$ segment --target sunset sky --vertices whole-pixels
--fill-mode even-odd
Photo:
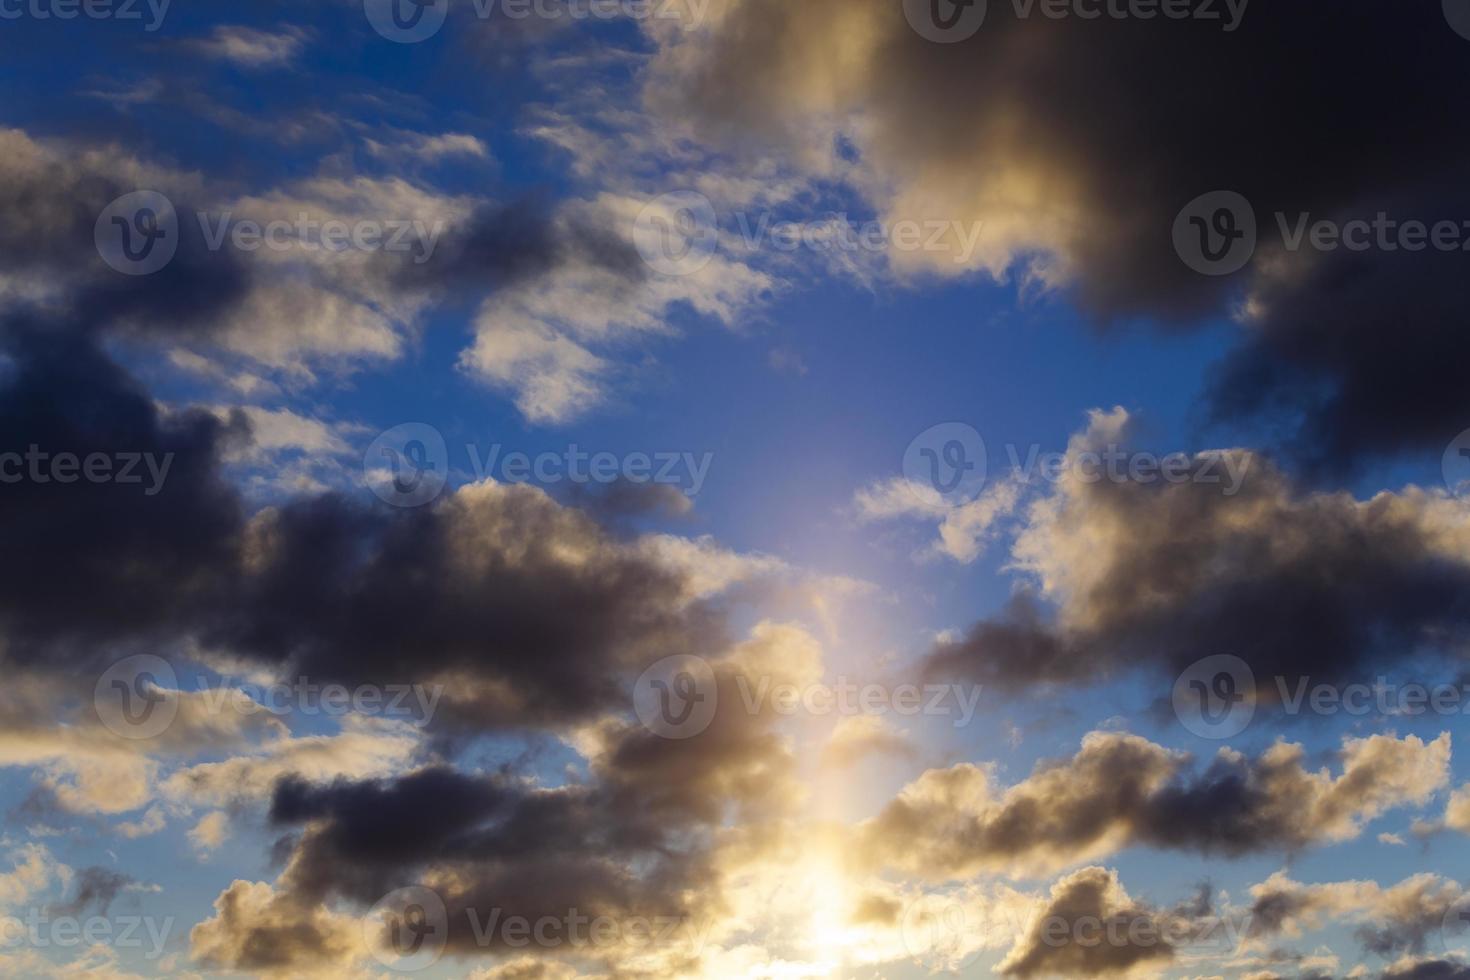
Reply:
[[[1470,980],[1470,386],[1469,197],[1470,0],[1321,5],[1211,0],[0,0],[0,833],[0,975],[29,978],[392,977],[552,980],[979,977]]]

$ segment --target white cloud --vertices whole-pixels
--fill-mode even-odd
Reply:
[[[986,543],[997,534],[999,522],[1013,514],[1021,501],[1025,484],[1018,475],[993,483],[972,501],[950,503],[931,486],[902,476],[872,484],[856,492],[853,502],[858,520],[868,522],[913,519],[938,523],[938,540],[917,555],[920,559],[944,556],[962,564],[971,564],[983,553]]]
[[[291,28],[278,32],[270,32],[242,26],[221,25],[216,27],[208,39],[187,42],[193,50],[206,57],[230,62],[236,65],[254,69],[285,66],[296,60],[306,46],[307,35],[303,30]]]

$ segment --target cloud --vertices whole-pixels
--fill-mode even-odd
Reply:
[[[1120,885],[1114,872],[1095,867],[1080,870],[1060,881],[1052,888],[1050,899],[1031,931],[1020,939],[997,968],[999,975],[1026,978],[1037,976],[1127,976],[1137,967],[1151,967],[1144,972],[1156,972],[1157,962],[1173,959],[1173,948],[1165,942],[1134,942],[1133,938],[1154,922],[1151,910],[1135,904]],[[1071,928],[1095,922],[1106,936],[1121,938],[1093,943],[1090,937],[1058,942],[1047,928],[1061,923]]]
[[[973,500],[957,503],[948,502],[931,486],[906,478],[894,478],[862,488],[854,495],[854,505],[859,521],[872,522],[903,519],[938,520],[939,539],[917,557],[926,558],[942,555],[962,564],[970,564],[980,557],[989,541],[998,535],[1000,522],[1013,514],[1021,502],[1024,486],[1018,476],[996,481]]]
[[[767,362],[772,371],[778,374],[784,374],[796,377],[805,377],[810,371],[803,356],[795,349],[786,345],[782,345],[772,348],[767,355]]]
[[[1013,564],[1039,585],[1039,597],[1055,605],[1054,620],[1025,592],[1004,613],[975,624],[963,638],[938,644],[928,662],[934,674],[965,677],[1012,689],[1051,682],[1076,682],[1137,665],[1173,675],[1199,659],[1199,637],[1209,637],[1213,648],[1233,650],[1254,670],[1261,691],[1274,692],[1273,678],[1362,679],[1390,662],[1427,652],[1454,659],[1464,648],[1470,603],[1470,564],[1465,561],[1470,511],[1463,501],[1413,487],[1359,501],[1347,493],[1307,492],[1262,458],[1236,449],[1195,455],[1184,480],[1116,480],[1089,476],[1084,454],[1128,447],[1131,418],[1122,409],[1093,413],[1088,428],[1071,439],[1062,475],[1051,492],[1032,503],[1012,548]]]
[[[56,860],[47,848],[39,844],[32,843],[11,849],[5,857],[11,864],[10,869],[0,874],[0,910],[15,909],[58,882],[65,883],[72,879],[73,873],[70,868]]]
[[[624,697],[621,682],[662,656],[719,642],[721,618],[696,597],[684,573],[534,488],[487,483],[464,487],[432,508],[415,511],[370,506],[334,493],[297,498],[249,517],[219,468],[231,439],[249,445],[250,419],[243,415],[226,425],[208,413],[175,411],[163,418],[145,393],[91,344],[64,336],[29,333],[4,338],[11,360],[0,386],[0,447],[20,452],[35,444],[51,452],[123,451],[171,461],[156,494],[111,483],[78,483],[63,497],[30,480],[6,486],[0,543],[36,557],[8,574],[0,615],[8,662],[52,670],[67,666],[97,673],[131,643],[153,650],[179,649],[189,641],[267,666],[346,683],[445,684],[444,721],[511,725],[589,716]]]
[[[581,512],[559,506],[537,488],[488,482],[464,487],[432,508],[413,512],[366,509],[333,496],[297,502],[258,515],[247,528],[250,570],[226,615],[206,623],[208,639],[264,662],[280,663],[308,676],[350,683],[443,685],[444,696],[435,721],[475,726],[535,724],[584,716],[622,698],[620,678],[676,651],[696,648],[721,634],[717,615],[686,598],[686,586],[677,571],[642,557],[636,547],[618,542]]]
[[[910,760],[916,755],[917,749],[907,732],[898,729],[881,716],[859,715],[841,718],[823,745],[821,757],[824,764],[839,768],[847,768],[871,756],[895,756]]]
[[[1290,445],[1319,465],[1348,470],[1370,453],[1443,446],[1470,419],[1470,401],[1454,372],[1466,357],[1464,296],[1449,289],[1458,258],[1450,254],[1336,251],[1317,261],[1291,255],[1277,268],[1275,212],[1330,218],[1464,219],[1456,174],[1466,147],[1448,107],[1470,90],[1457,36],[1436,5],[1397,11],[1357,1],[1329,26],[1305,11],[1256,5],[1216,20],[1056,18],[992,3],[979,30],[957,43],[933,44],[909,24],[902,4],[873,0],[789,4],[776,0],[727,0],[687,31],[648,29],[658,47],[645,91],[645,102],[669,125],[682,125],[702,143],[751,160],[775,155],[809,176],[846,178],[885,217],[982,223],[980,245],[967,258],[954,237],[934,251],[895,252],[894,263],[909,275],[955,276],[978,272],[1062,291],[1106,322],[1144,315],[1176,323],[1228,316],[1250,291],[1255,314],[1211,401],[1221,414],[1257,410],[1284,424]],[[1254,204],[1264,243],[1240,279],[1210,278],[1188,269],[1173,251],[1171,225],[1185,203],[1219,188],[1237,191]],[[1335,72],[1331,51],[1373,51],[1372,76],[1324,84]],[[1304,140],[1299,123],[1305,105],[1325,127]],[[1426,85],[1451,97],[1432,106],[1418,97]],[[1172,96],[1161,97],[1158,79],[1169,78]],[[985,93],[959,102],[954,93]]]
[[[558,265],[573,263],[589,276],[610,267],[615,278],[631,269],[631,245],[613,240],[595,224],[553,217],[543,203],[529,198],[507,204],[469,195],[447,195],[409,179],[334,172],[294,179],[244,196],[205,177],[155,166],[119,147],[39,140],[14,129],[0,131],[6,192],[0,193],[0,281],[43,282],[43,291],[0,289],[8,318],[67,322],[71,327],[169,343],[196,357],[236,358],[300,384],[313,382],[324,367],[340,372],[397,359],[417,333],[424,313],[436,303],[482,299],[518,281],[547,275]],[[178,216],[177,252],[161,270],[145,276],[124,276],[105,266],[94,242],[94,225],[111,202],[125,194],[147,189],[167,196]]]
[[[464,157],[486,160],[490,160],[490,150],[482,140],[470,134],[460,133],[427,134],[422,133],[402,133],[392,144],[365,138],[365,145],[369,153],[376,157],[398,163],[413,159],[428,163],[437,163],[447,158]]]
[[[250,427],[251,439],[248,446],[240,449],[266,453],[294,450],[306,453],[338,455],[349,452],[349,446],[341,431],[329,423],[285,409],[271,409],[259,406],[246,405],[242,406],[216,406],[212,413],[227,425],[236,411],[243,414]]]
[[[146,392],[87,341],[38,329],[0,337],[0,347],[10,360],[0,386],[0,445],[6,452],[89,453],[134,454],[137,483],[79,481],[61,496],[51,484],[27,480],[7,484],[0,539],[5,548],[34,555],[27,568],[4,571],[0,620],[8,661],[33,664],[64,649],[79,663],[99,663],[103,644],[120,645],[142,637],[205,596],[227,574],[240,523],[235,495],[218,473],[221,453],[231,432],[215,418],[199,412],[183,412],[162,420]],[[169,461],[168,475],[148,477],[145,460]]]
[[[346,731],[336,735],[316,735],[277,739],[247,754],[177,769],[164,780],[160,789],[169,800],[192,805],[225,806],[244,801],[267,801],[278,780],[288,777],[316,783],[328,783],[338,779],[362,779],[386,776],[406,769],[422,738],[417,729],[407,724],[346,718]]]
[[[214,902],[215,916],[195,926],[190,933],[190,952],[194,960],[207,968],[255,973],[268,976],[341,975],[342,968],[357,959],[365,949],[364,936],[356,919],[316,906],[295,903],[289,896],[278,895],[269,884],[235,880]]]
[[[575,980],[580,975],[573,967],[528,957],[519,957],[511,961],[472,974],[469,980]]]
[[[1136,845],[1228,856],[1286,851],[1356,838],[1366,823],[1393,808],[1423,805],[1448,782],[1450,745],[1448,733],[1428,744],[1413,735],[1400,739],[1380,735],[1343,741],[1340,775],[1306,769],[1303,746],[1280,741],[1252,760],[1226,749],[1202,772],[1191,772],[1187,757],[1133,735],[1093,732],[1072,759],[1042,764],[1027,779],[1007,788],[995,787],[990,770],[967,764],[925,772],[856,832],[860,851],[874,862],[933,879],[961,878],[984,872],[1029,875],[1050,873]]]
[[[1385,957],[1398,953],[1423,953],[1431,937],[1438,937],[1448,921],[1447,916],[1464,901],[1465,893],[1460,884],[1430,873],[1421,873],[1388,888],[1371,881],[1349,881],[1305,886],[1279,871],[1264,882],[1250,888],[1252,938],[1258,941],[1281,935],[1293,938],[1327,925],[1357,923],[1356,935],[1366,951]]]
[[[50,914],[74,917],[81,916],[91,910],[98,916],[105,917],[118,895],[136,883],[131,876],[104,868],[93,866],[82,869],[75,877],[76,889],[72,899],[65,904],[54,906]]]
[[[1458,788],[1451,794],[1447,803],[1444,821],[1445,825],[1451,829],[1470,834],[1470,784]]]
[[[286,731],[282,722],[272,716],[218,710],[215,690],[169,692],[175,714],[169,727],[152,739],[125,739],[104,725],[92,702],[96,675],[73,676],[43,667],[15,668],[0,702],[5,723],[0,724],[0,766],[32,768],[36,773],[42,801],[56,811],[55,816],[116,815],[140,810],[155,800],[159,775],[165,764],[203,753],[237,750],[258,740],[278,737]],[[151,807],[136,820],[120,822],[113,830],[125,837],[146,836],[163,829],[166,817],[157,807]]]
[[[224,811],[212,811],[201,818],[188,834],[189,843],[201,854],[208,854],[218,849],[229,836],[229,817]]]
[[[359,479],[361,458],[351,445],[360,438],[363,427],[352,423],[327,421],[285,408],[268,408],[257,405],[215,405],[207,409],[226,425],[248,425],[250,440],[239,440],[224,452],[222,459],[231,468],[230,475],[249,497],[271,500],[352,485]],[[246,395],[255,388],[246,382]]]
[[[190,48],[204,57],[229,62],[242,67],[253,69],[286,66],[295,61],[306,47],[308,36],[302,29],[290,28],[277,32],[266,31],[243,26],[217,25],[207,39],[186,42]]]
[[[729,326],[775,284],[769,276],[741,263],[714,254],[704,266],[679,275],[655,275],[640,259],[633,243],[635,223],[649,201],[607,192],[590,201],[564,203],[555,220],[560,228],[583,230],[576,238],[586,245],[566,253],[562,262],[545,278],[496,294],[483,304],[475,319],[476,342],[461,355],[459,366],[469,374],[510,393],[526,418],[541,425],[571,422],[608,400],[617,371],[613,361],[598,352],[671,333],[669,321],[675,307],[686,307],[699,316]]]
[[[119,823],[115,829],[120,836],[129,839],[134,839],[152,835],[164,829],[166,825],[166,818],[162,810],[157,807],[150,807],[140,820]]]
[[[1381,976],[1381,980],[1470,980],[1470,966],[1457,959],[1410,958],[1397,961],[1385,969]]]
[[[480,955],[515,953],[498,932],[478,937],[474,929],[496,910],[505,915],[564,917],[570,908],[592,918],[668,917],[706,927],[722,907],[720,877],[716,872],[721,824],[730,815],[740,820],[742,837],[766,825],[778,830],[801,794],[789,746],[771,730],[780,718],[768,707],[755,711],[718,711],[709,728],[695,737],[674,741],[612,717],[581,731],[573,741],[588,762],[588,776],[553,786],[506,772],[469,772],[438,764],[383,778],[315,783],[290,775],[276,783],[269,811],[273,826],[292,831],[290,859],[275,886],[237,883],[220,900],[218,917],[196,930],[196,956],[211,948],[241,950],[269,944],[285,909],[322,909],[335,900],[366,908],[394,889],[417,883],[435,889],[449,909],[449,952]],[[764,624],[714,664],[719,698],[737,705],[740,677],[764,676],[807,681],[820,674],[820,649],[811,637],[795,627]],[[618,963],[641,952],[620,937],[619,941],[584,951],[588,955]],[[323,955],[323,928],[313,928],[308,945],[283,949],[282,958],[299,953],[308,967]],[[682,933],[679,945],[657,951],[676,960],[699,956]],[[226,906],[249,904],[257,913],[226,915]],[[238,957],[210,955],[213,962],[239,962]]]

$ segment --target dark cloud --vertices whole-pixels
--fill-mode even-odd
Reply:
[[[983,27],[962,43],[933,44],[909,26],[900,2],[740,0],[706,31],[669,42],[648,96],[660,110],[689,122],[704,139],[732,146],[785,147],[799,160],[829,161],[832,119],[860,118],[847,130],[868,166],[894,189],[880,204],[900,216],[985,221],[981,252],[986,268],[1070,284],[1078,303],[1107,322],[1146,316],[1177,324],[1230,314],[1255,279],[1270,301],[1257,307],[1244,348],[1222,378],[1214,402],[1222,416],[1266,410],[1288,425],[1288,443],[1333,469],[1349,468],[1369,452],[1436,447],[1470,423],[1470,396],[1452,373],[1466,355],[1461,254],[1336,253],[1313,270],[1278,279],[1268,265],[1279,239],[1273,214],[1371,218],[1382,208],[1402,219],[1459,220],[1469,217],[1457,188],[1470,148],[1454,110],[1470,93],[1466,43],[1448,24],[1439,3],[1389,8],[1364,0],[1339,5],[1331,19],[1290,4],[1248,3],[1233,30],[1224,4],[1208,5],[1222,20],[1050,17],[1038,6],[990,2]],[[1256,263],[1235,278],[1210,278],[1191,271],[1173,251],[1171,228],[1181,207],[1204,193],[1232,189],[1252,202],[1263,236]],[[1344,73],[1344,58],[1365,67]]]
[[[180,649],[189,642],[321,683],[444,683],[436,726],[461,736],[489,729],[570,725],[628,708],[633,677],[649,662],[674,653],[727,651],[716,676],[724,704],[739,705],[738,666],[718,611],[692,599],[688,577],[532,487],[489,484],[467,487],[431,507],[401,510],[332,493],[299,499],[251,516],[219,472],[223,449],[250,440],[249,424],[201,412],[165,412],[83,331],[49,334],[10,323],[0,381],[0,450],[173,453],[169,475],[154,497],[130,485],[18,483],[1,486],[0,543],[32,558],[9,569],[0,612],[10,669],[79,679],[88,692],[98,670],[126,649]],[[356,956],[362,930],[329,910],[334,899],[365,905],[433,870],[458,876],[441,889],[457,924],[453,948],[483,950],[467,915],[510,906],[532,918],[579,909],[590,915],[691,917],[714,906],[709,851],[715,827],[732,812],[757,821],[792,793],[789,753],[770,727],[774,712],[721,711],[702,735],[681,742],[605,722],[595,730],[592,774],[557,789],[539,788],[507,771],[483,776],[434,767],[393,780],[315,786],[287,778],[271,802],[286,864],[279,887],[238,882],[219,896],[214,918],[195,929],[192,946],[201,964],[266,973],[328,967]],[[123,882],[98,875],[86,877],[73,906],[105,906]],[[784,665],[801,660],[782,647],[789,630],[773,629],[749,653]]]
[[[304,973],[345,968],[361,950],[362,928],[355,922],[335,915],[323,906],[296,901],[292,896],[276,894],[267,884],[236,880],[214,900],[214,917],[193,927],[190,933],[191,957],[204,967],[266,975],[300,976]]]
[[[714,613],[686,600],[683,577],[619,544],[587,516],[559,506],[534,487],[490,484],[466,488],[431,510],[371,508],[335,495],[292,503],[254,519],[246,537],[248,571],[204,632],[209,642],[259,659],[282,663],[307,676],[336,678],[348,683],[445,683],[446,706],[458,721],[479,726],[496,718],[546,720],[583,716],[611,703],[626,703],[625,673],[677,652],[710,648],[722,642],[723,632]]]
[[[1369,455],[1418,448],[1440,451],[1470,424],[1460,366],[1470,360],[1470,306],[1459,286],[1470,264],[1470,252],[1399,250],[1354,252],[1345,249],[1313,257],[1278,257],[1254,279],[1251,304],[1260,313],[1247,324],[1247,339],[1218,369],[1212,384],[1213,418],[1222,424],[1244,416],[1257,416],[1285,435],[1285,448],[1312,473],[1331,474],[1349,470]],[[1387,213],[1402,221],[1418,219],[1428,227],[1446,219],[1462,230],[1470,214],[1458,191],[1396,207],[1374,202],[1336,216],[1339,222]]]
[[[558,220],[550,203],[535,195],[505,205],[481,204],[467,218],[450,227],[436,245],[433,255],[421,263],[397,256],[384,256],[387,273],[401,288],[427,288],[463,294],[484,294],[509,283],[530,279],[562,264],[576,262],[602,269],[632,285],[644,279],[648,272],[633,244],[606,223],[585,216],[576,220]]]
[[[1470,980],[1470,966],[1456,960],[1430,959],[1395,964],[1386,969],[1382,974],[1382,980]]]
[[[588,774],[552,788],[505,771],[472,773],[439,765],[389,779],[316,784],[289,776],[277,784],[270,807],[271,824],[293,831],[284,870],[260,914],[227,920],[223,914],[201,928],[212,946],[239,952],[254,945],[255,922],[262,923],[259,941],[268,944],[282,910],[319,908],[341,898],[361,908],[408,884],[429,884],[444,901],[449,915],[449,950],[487,956],[513,951],[498,932],[476,935],[492,915],[563,919],[570,911],[623,923],[634,919],[680,921],[691,929],[723,906],[723,878],[715,857],[721,823],[736,814],[748,832],[782,818],[795,796],[793,758],[771,728],[778,716],[767,711],[719,711],[708,729],[688,739],[664,739],[640,727],[605,723],[590,734]],[[783,654],[779,635],[741,648],[718,664],[717,680],[722,698],[738,698],[737,679],[756,662],[743,658]],[[313,946],[300,952],[305,962],[325,955],[331,931],[319,929]],[[698,954],[683,932],[675,945],[659,952],[677,958]],[[616,959],[620,951],[609,946],[586,953]]]
[[[209,195],[200,179],[147,167],[118,148],[44,145],[13,129],[3,132],[5,187],[0,193],[0,275],[39,277],[54,294],[12,302],[0,319],[0,451],[124,455],[170,467],[149,487],[79,481],[66,485],[27,479],[1,486],[0,544],[33,558],[4,572],[0,617],[10,661],[88,666],[132,640],[166,644],[202,638],[231,653],[343,682],[455,681],[449,710],[465,722],[579,716],[622,697],[618,679],[638,661],[721,641],[714,618],[687,603],[681,575],[618,546],[595,521],[526,488],[482,488],[417,513],[370,506],[335,494],[302,499],[251,518],[220,473],[221,456],[251,438],[245,419],[186,411],[161,413],[145,390],[103,351],[116,337],[172,342],[211,340],[238,347],[242,316],[267,318],[247,332],[275,356],[304,338],[309,353],[350,353],[331,318],[339,300],[365,302],[352,268],[306,264],[281,272],[229,247],[212,250],[194,213]],[[561,261],[598,262],[632,275],[630,247],[605,228],[554,219],[544,206],[483,207],[447,231],[433,259],[417,265],[408,254],[372,255],[369,278],[437,296],[488,290]],[[178,253],[152,275],[127,276],[105,266],[93,243],[93,226],[110,200],[143,184],[170,192],[180,215]]]
[[[601,484],[570,484],[565,494],[565,502],[592,515],[605,526],[616,528],[626,527],[636,520],[652,518],[675,520],[688,517],[694,508],[691,497],[678,487],[670,484],[642,483],[620,478],[612,482]]]
[[[211,251],[189,205],[199,191],[191,179],[157,168],[148,168],[131,159],[121,147],[38,143],[21,131],[0,129],[0,148],[7,159],[0,167],[0,275],[23,277],[58,293],[37,310],[11,307],[5,314],[21,323],[40,321],[53,330],[63,327],[89,332],[112,328],[178,339],[211,329],[251,288],[251,272],[232,250]],[[98,252],[93,229],[110,204],[124,195],[143,190],[166,192],[179,214],[177,250],[169,264],[149,275],[129,276],[108,268]]]
[[[1281,934],[1286,928],[1316,906],[1316,896],[1309,890],[1290,883],[1290,887],[1270,887],[1269,884],[1256,889],[1250,911],[1253,927],[1259,935],[1272,936]]]
[[[1170,962],[1174,956],[1173,946],[1161,939],[1163,932],[1155,923],[1155,911],[1131,901],[1112,872],[1097,867],[1080,870],[1057,883],[1028,934],[1020,939],[997,969],[999,975],[1026,978],[1037,976],[1119,976],[1141,964]]]
[[[333,494],[298,500],[250,518],[219,470],[221,451],[233,440],[249,440],[249,424],[186,411],[162,415],[145,391],[90,341],[76,334],[13,329],[2,341],[7,358],[0,376],[0,451],[141,456],[138,484],[21,480],[1,484],[0,545],[31,558],[4,571],[0,617],[8,661],[53,669],[94,668],[130,643],[166,649],[190,639],[318,680],[348,683],[446,683],[445,719],[477,727],[582,717],[627,700],[626,679],[660,656],[723,645],[725,634],[715,611],[688,600],[684,576],[610,536],[596,522],[528,487],[490,485],[465,489],[434,508],[411,510],[377,506]],[[158,481],[149,476],[149,458],[169,467]]]
[[[555,789],[539,788],[506,772],[475,774],[434,767],[390,780],[336,783],[325,787],[287,778],[277,786],[271,805],[271,821],[280,827],[306,827],[284,876],[294,891],[315,896],[338,894],[369,902],[435,864],[469,863],[510,876],[535,868],[582,864],[598,889],[634,884],[614,871],[635,856],[655,859],[656,878],[670,871],[661,864],[693,861],[706,843],[696,831],[712,829],[736,805],[746,819],[758,821],[778,812],[792,791],[789,753],[770,727],[777,717],[768,709],[758,712],[719,710],[706,730],[688,739],[665,739],[641,727],[604,726],[597,731],[590,777]],[[720,701],[737,705],[739,660],[722,661],[716,675]]]
[[[187,412],[161,417],[149,394],[91,343],[59,328],[34,327],[0,336],[0,453],[71,453],[81,460],[99,452],[110,460],[109,472],[121,478],[131,459],[131,483],[21,479],[0,483],[0,547],[27,560],[8,563],[0,574],[0,624],[7,660],[35,665],[94,665],[126,643],[177,638],[176,629],[234,577],[242,524],[236,494],[219,475],[219,454],[234,431],[209,414]]]
[[[1434,939],[1447,936],[1450,913],[1464,902],[1463,890],[1457,883],[1430,873],[1420,873],[1387,888],[1372,881],[1352,881],[1307,885],[1292,880],[1280,871],[1252,889],[1248,917],[1253,938],[1304,934],[1329,924],[1354,927],[1354,934],[1366,952],[1385,958],[1401,955],[1422,955]]]
[[[908,787],[876,817],[859,827],[860,853],[878,865],[903,869],[934,879],[959,879],[983,872],[1041,875],[1135,845],[1233,857],[1262,852],[1295,852],[1305,847],[1354,838],[1368,819],[1397,806],[1422,805],[1448,782],[1449,736],[1427,744],[1412,736],[1402,740],[1381,736],[1343,744],[1341,775],[1330,779],[1308,769],[1302,746],[1279,743],[1253,759],[1225,751],[1200,773],[1193,770],[1187,757],[1135,736],[1093,732],[1072,759],[1042,764],[1029,778],[1011,787],[994,787],[988,771],[969,765],[927,772]]]
[[[1433,901],[1441,896],[1428,896],[1426,900],[1391,911],[1380,921],[1363,925],[1355,931],[1355,936],[1366,951],[1385,958],[1397,954],[1423,955],[1432,940],[1441,936],[1448,928],[1444,918],[1454,907],[1445,901]]]
[[[166,650],[187,640],[317,678],[353,683],[442,682],[454,686],[445,713],[468,726],[581,717],[624,698],[624,672],[668,653],[705,649],[724,642],[716,616],[688,601],[683,575],[622,546],[592,518],[526,488],[474,487],[428,510],[397,510],[334,494],[302,498],[252,517],[219,471],[226,449],[248,446],[251,430],[243,416],[161,410],[105,351],[120,338],[192,345],[200,341],[284,364],[296,358],[350,356],[394,342],[393,326],[364,344],[358,314],[402,296],[465,297],[543,272],[560,261],[597,265],[631,280],[642,267],[627,242],[590,218],[558,218],[544,202],[481,206],[446,231],[428,262],[385,250],[351,261],[268,263],[227,245],[211,250],[196,212],[219,206],[207,180],[141,163],[120,147],[38,142],[18,130],[0,130],[0,275],[42,282],[46,295],[9,297],[0,319],[0,451],[130,455],[168,467],[155,486],[25,480],[1,485],[0,545],[33,557],[0,573],[0,624],[10,661],[89,668],[127,643],[146,641]],[[179,213],[179,249],[170,263],[150,275],[129,276],[106,267],[93,241],[93,227],[110,201],[142,186],[168,193]],[[374,220],[431,217],[372,212],[435,197],[406,185],[320,179]],[[240,218],[277,207],[295,218],[293,194],[313,201],[314,190],[289,187],[241,209]],[[600,510],[627,512],[632,496],[615,490]]]
[[[1011,599],[999,615],[973,624],[962,637],[941,641],[926,658],[925,672],[932,677],[980,677],[986,683],[1008,690],[1022,689],[1032,683],[1066,682],[1080,679],[1098,666],[1054,631],[1045,611],[1033,596],[1023,593]]]
[[[1185,483],[1083,480],[1079,453],[1127,443],[1121,414],[1095,415],[1092,426],[1068,450],[1073,472],[1034,513],[1013,548],[1017,563],[1041,580],[1042,595],[1021,594],[1001,614],[975,624],[963,638],[937,645],[926,666],[934,676],[967,677],[1008,690],[1049,682],[1078,682],[1144,665],[1172,677],[1211,651],[1229,651],[1252,667],[1262,699],[1276,698],[1278,676],[1291,687],[1301,678],[1365,681],[1387,665],[1432,655],[1452,661],[1463,656],[1470,633],[1470,573],[1461,542],[1464,508],[1458,501],[1413,489],[1365,500],[1305,490],[1262,457],[1235,451],[1196,460]],[[1233,493],[1224,460],[1243,475]],[[1195,480],[1207,473],[1219,475],[1220,483]]]
[[[97,866],[91,866],[81,870],[76,876],[76,890],[72,899],[67,903],[53,907],[49,914],[59,916],[78,917],[84,915],[90,908],[96,916],[106,916],[113,902],[121,892],[136,881],[131,876]]]

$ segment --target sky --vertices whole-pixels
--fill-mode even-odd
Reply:
[[[1470,707],[1470,302],[1466,290],[1470,3],[1268,5],[1262,0],[171,0],[0,0],[0,735],[0,974],[28,978],[396,977],[550,980],[995,977],[1446,980],[1470,979],[1470,763],[1456,750]]]

